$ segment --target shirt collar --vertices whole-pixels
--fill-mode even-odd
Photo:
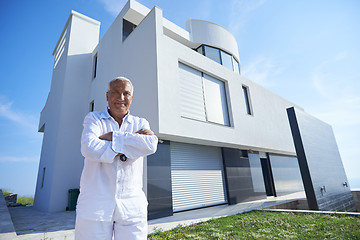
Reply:
[[[111,118],[113,117],[109,114],[108,109],[107,107],[107,110],[101,112],[101,116],[99,117],[107,119]],[[132,115],[130,115],[130,111],[128,111],[128,113],[124,116],[123,121],[132,122]]]

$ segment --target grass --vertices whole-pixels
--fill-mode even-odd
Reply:
[[[17,203],[19,203],[23,205],[33,205],[34,201],[34,197],[20,196],[22,197],[18,197],[17,199]]]
[[[32,196],[33,197],[25,196],[18,196],[17,199],[17,203],[19,203],[23,205],[32,205],[34,201],[34,197]],[[5,190],[2,190],[4,197],[8,195],[12,194],[14,194]]]
[[[249,212],[210,220],[206,222],[194,224],[189,226],[178,226],[171,230],[162,232],[159,228],[155,233],[149,234],[148,240],[169,239],[196,239],[200,240],[243,239],[360,239],[360,217],[349,215],[323,214],[303,214],[256,211]]]

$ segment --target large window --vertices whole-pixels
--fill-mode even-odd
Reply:
[[[240,74],[240,66],[238,61],[230,54],[220,49],[213,47],[212,47],[205,45],[201,45],[200,47],[196,49],[196,51],[205,56],[224,66],[237,73]]]
[[[181,116],[197,120],[211,122],[224,125],[230,125],[229,120],[228,110],[226,96],[225,83],[217,79],[192,68],[180,63],[179,62],[181,101]]]

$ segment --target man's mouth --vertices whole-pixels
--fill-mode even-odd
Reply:
[[[125,106],[127,105],[123,102],[115,102],[115,105]]]

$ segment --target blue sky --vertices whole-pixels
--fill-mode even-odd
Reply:
[[[234,34],[238,42],[242,71],[242,75],[264,86],[279,95],[304,108],[306,112],[332,125],[351,188],[360,188],[360,30],[360,1],[354,0],[312,0],[296,1],[274,0],[202,0],[194,1],[138,0],[149,9],[156,5],[163,9],[164,17],[184,28],[187,18],[208,20],[223,26]],[[48,94],[52,75],[53,59],[51,55],[71,10],[77,11],[101,22],[101,38],[124,5],[125,0],[40,0],[36,1],[16,0],[0,0],[0,51],[2,55],[0,62],[1,84],[0,93],[0,187],[23,195],[34,195],[43,134],[37,132],[38,120]]]

